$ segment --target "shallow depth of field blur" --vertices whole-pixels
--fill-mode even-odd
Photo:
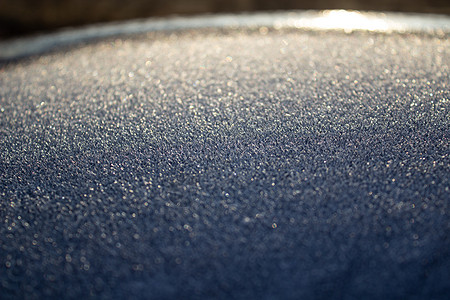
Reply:
[[[300,0],[131,0],[125,1],[119,0],[0,0],[0,39],[2,39],[54,30],[61,27],[78,26],[88,24],[140,18],[215,13],[265,11],[303,9],[345,9],[383,11],[414,12],[446,14],[450,14],[450,0],[318,0],[314,1]]]

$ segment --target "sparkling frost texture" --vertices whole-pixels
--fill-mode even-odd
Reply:
[[[215,31],[211,30],[158,34],[100,42],[0,66],[0,298],[54,298],[231,299],[447,299],[450,292],[449,151],[449,87],[450,41],[445,35],[324,32],[262,29],[258,30]]]

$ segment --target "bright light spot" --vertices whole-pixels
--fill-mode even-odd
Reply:
[[[315,28],[326,29],[342,29],[347,32],[351,32],[353,30],[364,30],[381,31],[385,31],[389,29],[389,24],[384,20],[378,17],[367,14],[362,14],[358,12],[354,11],[336,10],[330,11],[324,11],[322,16],[313,19],[309,25],[309,27]],[[304,25],[301,21],[296,27],[300,27]]]

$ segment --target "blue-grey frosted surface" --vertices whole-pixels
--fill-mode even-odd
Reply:
[[[296,30],[273,31],[263,28],[259,31],[199,31],[159,34],[107,41],[0,66],[0,298],[51,298],[234,299],[448,299],[450,286],[449,155],[449,87],[450,41],[445,35],[320,32]]]

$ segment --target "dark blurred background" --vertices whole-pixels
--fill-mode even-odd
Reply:
[[[450,14],[450,0],[314,0],[182,0],[53,0],[0,0],[0,39],[39,32],[53,30],[60,27],[77,26],[86,24],[156,16],[185,15],[225,12],[241,12],[298,9],[348,9],[382,11],[419,12],[429,13]]]

